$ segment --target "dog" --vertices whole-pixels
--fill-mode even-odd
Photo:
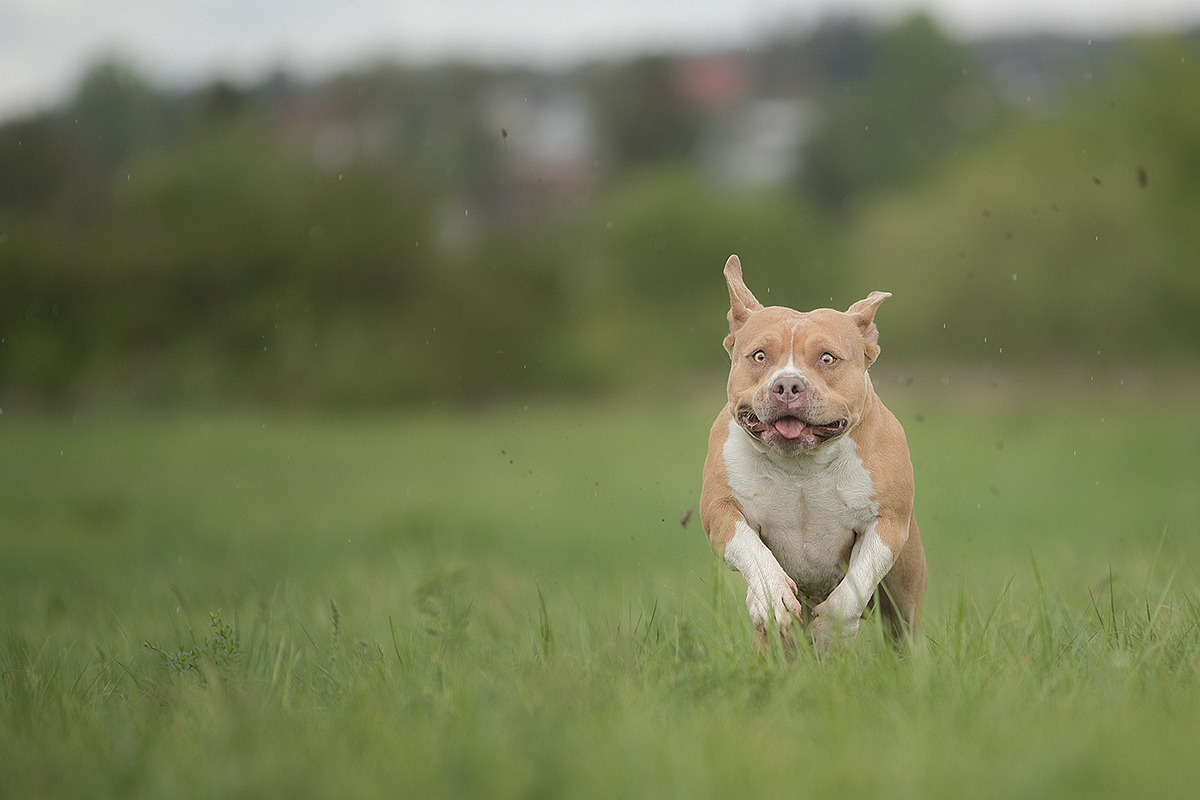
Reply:
[[[799,621],[818,653],[855,637],[862,615],[876,597],[885,630],[896,647],[904,647],[918,628],[927,578],[925,558],[915,517],[913,470],[903,427],[876,395],[868,371],[880,352],[875,310],[891,294],[875,291],[843,312],[824,308],[805,313],[781,306],[763,307],[744,283],[739,257],[732,255],[723,268],[730,296],[729,333],[723,344],[731,359],[726,403],[711,428],[699,507],[701,522],[713,551],[747,580],[747,610],[762,642],[776,629],[790,645],[789,623]]]

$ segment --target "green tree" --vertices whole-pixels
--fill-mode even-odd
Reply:
[[[99,63],[85,74],[65,114],[83,145],[93,157],[106,166],[114,166],[138,150],[160,141],[164,131],[165,111],[163,100],[153,85],[131,66],[123,61],[112,59]]]
[[[44,116],[16,121],[0,128],[0,210],[21,216],[48,212],[53,203],[85,167],[70,138],[63,134],[62,127],[51,115]]]
[[[626,63],[594,67],[583,77],[596,113],[601,136],[609,148],[613,168],[622,170],[663,160],[684,160],[692,155],[703,117],[682,98],[672,86],[673,60],[662,56],[640,58]]]
[[[956,141],[956,131],[944,108],[949,91],[963,81],[973,66],[967,50],[944,35],[928,15],[915,15],[877,35],[870,64],[860,81],[832,86],[822,99],[824,118],[818,133],[806,150],[804,181],[807,191],[828,207],[840,211],[879,188],[899,186],[919,176],[950,153]]]

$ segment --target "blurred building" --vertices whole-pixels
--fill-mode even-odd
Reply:
[[[727,56],[687,58],[678,64],[672,84],[679,94],[702,111],[706,119],[699,138],[696,156],[701,166],[718,184],[732,188],[757,189],[780,187],[793,181],[800,171],[802,149],[812,131],[811,116],[806,103],[798,97],[769,97],[758,94],[755,63],[749,57]]]

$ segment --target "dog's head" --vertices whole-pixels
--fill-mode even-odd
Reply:
[[[738,424],[753,438],[786,455],[815,448],[855,427],[862,417],[870,389],[866,371],[879,355],[878,332],[873,320],[877,306],[891,294],[875,291],[843,312],[825,308],[803,313],[785,307],[763,307],[744,284],[739,258],[731,255],[724,269],[732,304],[728,316],[730,332],[723,343],[733,362],[728,383],[730,410]]]

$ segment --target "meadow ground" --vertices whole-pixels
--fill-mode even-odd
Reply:
[[[0,795],[11,797],[1022,797],[1194,796],[1200,778],[1200,427],[1193,401],[1092,380],[1047,395],[994,386],[956,394],[938,382],[876,381],[907,429],[917,473],[917,509],[932,574],[923,639],[909,656],[896,656],[867,623],[853,648],[819,659],[751,649],[741,578],[713,561],[694,513],[709,421],[721,401],[628,400],[578,405],[560,399],[465,414],[437,411],[390,417],[210,415],[40,417],[0,414]]]

